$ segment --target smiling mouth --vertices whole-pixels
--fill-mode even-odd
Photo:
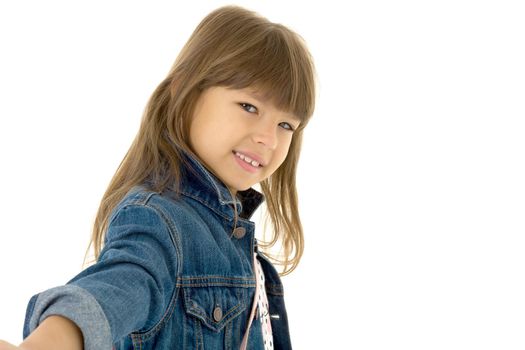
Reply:
[[[233,151],[234,155],[248,164],[256,168],[262,168],[263,166],[258,162],[243,154],[236,151]]]

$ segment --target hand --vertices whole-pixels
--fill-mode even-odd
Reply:
[[[19,350],[22,349],[9,343],[5,341],[0,340],[0,350]]]

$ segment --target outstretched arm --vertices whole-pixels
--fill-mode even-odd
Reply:
[[[83,336],[79,328],[70,320],[61,316],[50,316],[43,321],[18,347],[0,340],[0,350],[13,350],[17,349],[28,350],[39,350],[54,349],[58,350],[62,349],[67,350],[83,350]]]

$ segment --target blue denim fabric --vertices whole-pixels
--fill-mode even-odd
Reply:
[[[80,273],[65,285],[50,289],[32,297],[28,305],[24,327],[24,339],[49,315],[61,315],[74,321],[82,330],[85,349],[238,349],[247,326],[255,291],[253,252],[258,250],[254,235],[254,223],[248,220],[264,198],[261,194],[252,189],[238,193],[238,199],[232,199],[226,187],[195,159],[188,157],[189,166],[184,169],[180,195],[169,189],[161,193],[149,190],[147,184],[133,188],[111,214],[104,247],[97,262]],[[291,349],[287,318],[283,297],[283,288],[278,273],[262,253],[257,253],[265,274],[275,349]],[[252,322],[247,349],[264,349],[260,322]],[[236,226],[245,228],[245,236],[234,235],[234,204],[240,215]]]

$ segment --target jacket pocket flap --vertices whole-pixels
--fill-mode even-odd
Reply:
[[[212,330],[218,332],[229,322],[239,315],[247,308],[246,297],[247,294],[245,288],[223,287],[183,287],[184,303],[187,314],[189,314],[201,320],[203,324]]]

